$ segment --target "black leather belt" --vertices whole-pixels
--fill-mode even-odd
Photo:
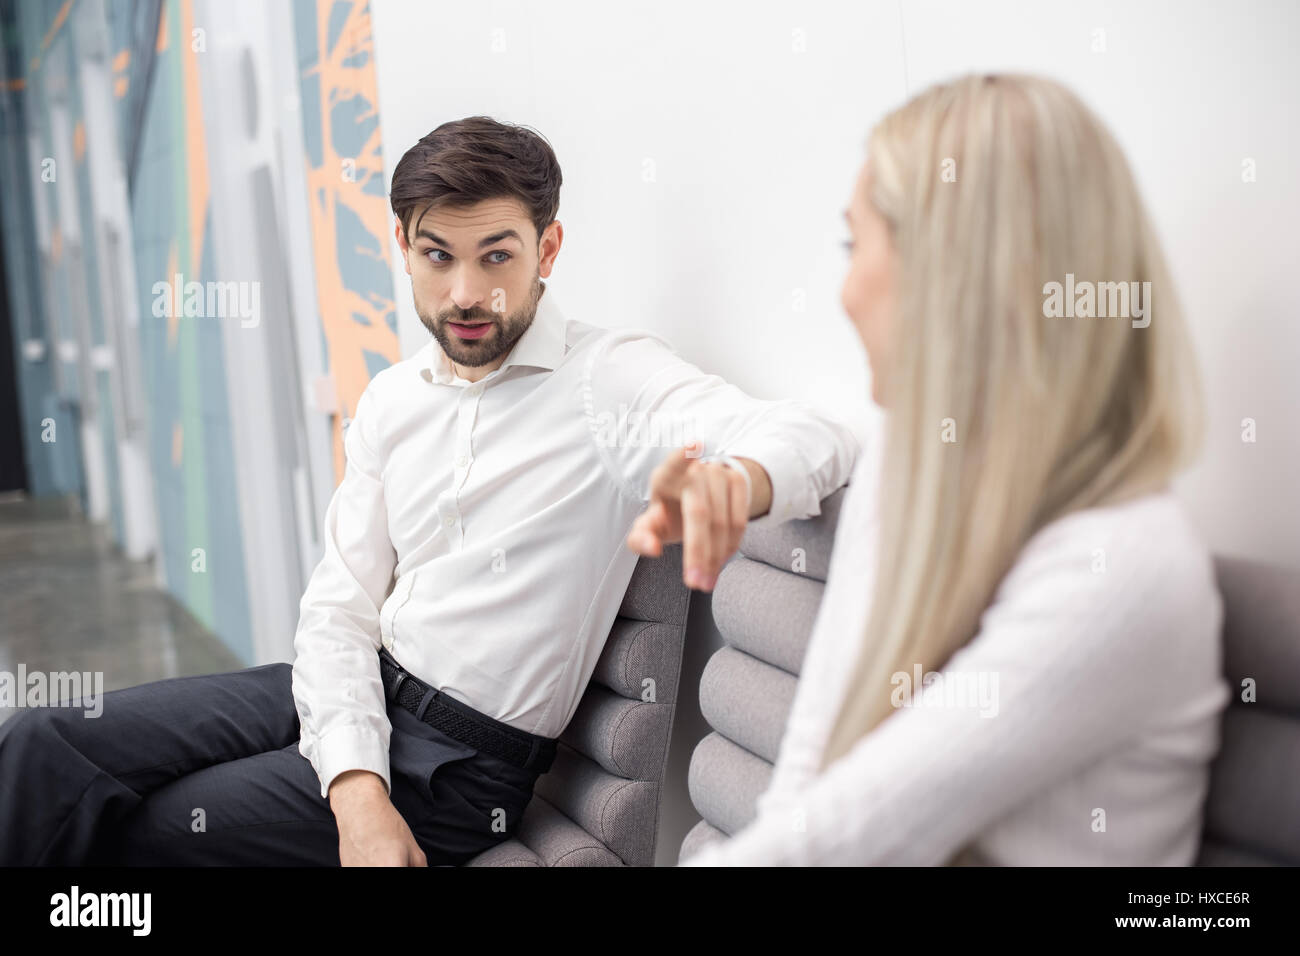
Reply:
[[[380,670],[387,700],[398,704],[424,722],[460,741],[526,770],[535,770],[539,775],[549,770],[556,752],[556,739],[535,735],[510,726],[488,716],[436,689],[407,672],[385,648],[379,648]]]

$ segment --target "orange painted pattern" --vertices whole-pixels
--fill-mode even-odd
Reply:
[[[42,42],[42,51],[48,50],[55,37],[66,21],[74,0],[65,0],[54,19]]]
[[[167,21],[166,5],[164,5],[161,11],[158,30],[158,35],[156,45],[156,52],[160,53],[167,49],[168,44]]]
[[[391,299],[377,303],[345,286],[338,260],[337,208],[342,203],[360,218],[367,233],[376,238],[386,269],[392,269],[387,238],[391,213],[385,196],[363,192],[363,186],[372,174],[382,178],[381,127],[377,124],[358,156],[340,156],[335,149],[330,110],[335,102],[358,96],[371,106],[363,120],[377,114],[377,83],[373,63],[373,38],[367,0],[354,0],[334,49],[328,49],[328,25],[335,0],[317,0],[317,40],[320,57],[314,71],[320,79],[322,165],[307,170],[309,202],[312,220],[317,297],[341,414],[334,417],[333,454],[336,480],[342,480],[345,464],[342,436],[342,417],[350,417],[370,378],[363,349],[381,355],[394,363],[401,357],[398,337],[386,322],[386,314],[394,308]],[[354,320],[353,312],[367,318],[369,325]]]
[[[115,75],[113,89],[115,97],[120,99],[126,96],[129,86],[129,68],[131,60],[131,50],[124,48],[117,53],[112,62],[112,68]]]

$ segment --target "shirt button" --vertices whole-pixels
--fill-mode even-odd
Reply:
[[[481,394],[483,390],[483,386],[480,384],[475,384],[469,388],[469,394],[476,397]]]
[[[468,461],[467,456],[461,455],[456,459],[456,463],[457,467],[463,468],[467,465]]]
[[[445,519],[445,523],[449,528],[455,524],[456,520],[455,516],[449,515]]]
[[[382,642],[383,646],[391,652],[393,643],[391,637],[385,634],[382,638]]]

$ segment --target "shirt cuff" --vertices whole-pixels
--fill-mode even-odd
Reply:
[[[737,458],[747,458],[759,464],[767,474],[771,485],[771,503],[765,515],[749,519],[748,527],[767,528],[774,527],[793,519],[809,517],[820,512],[820,502],[813,503],[811,512],[807,510],[806,500],[813,480],[806,467],[793,452],[777,442],[743,439],[719,452]]]
[[[323,798],[328,798],[329,787],[337,776],[349,770],[367,770],[379,775],[383,780],[387,793],[391,798],[391,785],[389,765],[388,742],[374,732],[358,727],[343,725],[317,740],[315,749],[316,757],[315,766],[321,781]]]

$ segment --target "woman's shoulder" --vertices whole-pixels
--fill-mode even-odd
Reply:
[[[1078,510],[1050,522],[1031,537],[1021,552],[1029,558],[1036,555],[1074,557],[1084,548],[1090,554],[1089,569],[1093,574],[1104,574],[1112,568],[1135,574],[1146,570],[1147,575],[1167,579],[1196,578],[1211,570],[1211,554],[1182,504],[1171,491],[1144,494],[1118,503]]]
[[[1032,614],[1041,611],[1097,621],[1099,641],[1116,632],[1139,633],[1146,644],[1183,643],[1199,634],[1208,640],[1217,635],[1222,612],[1211,553],[1181,503],[1168,491],[1143,495],[1120,503],[1079,510],[1049,523],[1031,537],[998,587],[997,600]]]

